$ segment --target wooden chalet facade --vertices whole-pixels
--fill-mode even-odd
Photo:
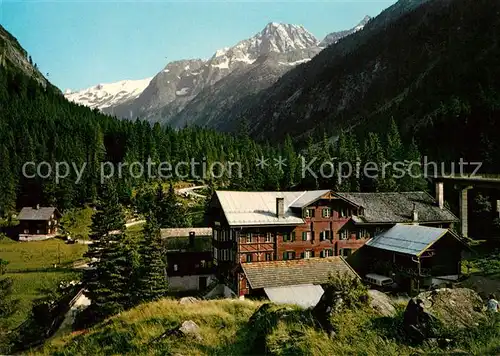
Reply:
[[[386,230],[398,223],[413,222],[420,212],[420,218],[418,223],[448,227],[459,219],[446,209],[439,207],[431,196],[424,192],[404,193],[336,193],[327,189],[316,191],[284,192],[249,192],[217,191],[212,198],[209,212],[213,234],[213,260],[219,278],[223,280],[241,297],[249,292],[248,282],[241,268],[241,264],[264,262],[341,256],[346,257],[362,246],[378,232]]]
[[[24,207],[18,215],[19,225],[18,227],[19,231],[19,240],[24,241],[41,240],[57,236],[59,223],[61,215],[55,207],[41,207],[37,205],[36,207]]]
[[[363,260],[358,272],[362,274],[373,272],[393,277],[400,286],[410,291],[446,282],[457,280],[461,274],[461,266],[462,254],[468,247],[457,234],[450,230],[446,229],[424,226],[399,224],[369,240],[362,249],[361,253]]]
[[[205,290],[215,277],[214,273],[211,244],[211,237],[206,234],[211,234],[212,230],[208,228],[169,228],[160,230],[164,242],[166,262],[167,262],[166,274],[170,290],[176,292]],[[197,236],[198,232],[202,236]]]

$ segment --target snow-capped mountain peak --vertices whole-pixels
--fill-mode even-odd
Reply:
[[[112,83],[102,83],[89,88],[73,92],[69,89],[65,91],[65,96],[68,100],[93,108],[98,108],[100,109],[120,104],[137,98],[149,84],[152,78],[153,77],[137,80],[124,80]]]
[[[221,102],[215,106],[221,107],[254,90],[261,89],[271,84],[287,71],[296,66],[305,63],[321,51],[317,38],[300,25],[270,22],[262,29],[249,38],[240,41],[232,46],[219,49],[208,60],[192,59],[169,62],[153,79],[149,78],[139,81],[123,81],[115,83],[97,85],[91,88],[65,94],[68,99],[93,108],[98,108],[110,114],[127,118],[141,117],[151,121],[161,120],[167,121],[179,113],[195,98],[204,92],[199,102],[209,102],[213,96],[209,89],[223,79],[231,75],[232,77],[216,88],[227,86],[239,87],[242,91],[237,95],[228,94],[224,98],[217,96]],[[336,34],[335,40],[358,30],[353,29]],[[253,83],[246,86],[241,84],[235,77],[241,78],[242,82]],[[204,109],[203,104],[194,114],[199,115]],[[358,26],[363,25],[363,21]]]
[[[298,25],[271,22],[259,33],[248,40],[254,43],[260,54],[266,54],[270,52],[276,52],[281,53],[293,50],[309,48],[316,45],[318,41],[315,37],[302,26]]]

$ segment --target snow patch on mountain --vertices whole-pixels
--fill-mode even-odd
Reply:
[[[73,92],[70,90],[66,90],[65,95],[66,99],[88,107],[101,109],[112,106],[118,105],[136,98],[140,95],[149,84],[152,78],[153,77],[137,80],[125,80],[112,83],[104,83],[85,89]]]

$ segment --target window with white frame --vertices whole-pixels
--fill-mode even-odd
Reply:
[[[304,253],[304,258],[307,259],[311,258],[311,252],[310,250],[306,250]]]
[[[272,233],[268,232],[267,234],[266,232],[265,241],[266,242],[273,242],[273,238]]]
[[[306,210],[305,208],[304,215],[306,218],[310,218],[314,217],[314,209],[310,208],[307,209]]]
[[[322,217],[327,218],[331,217],[331,209],[328,207],[322,209]]]
[[[320,232],[320,241],[327,240],[331,239],[330,238],[330,230],[325,230]]]
[[[252,241],[252,235],[251,233],[247,233],[246,236],[246,243],[251,243]]]
[[[322,251],[322,257],[332,257],[333,255],[333,249],[326,249]]]
[[[363,239],[367,237],[367,233],[368,234],[366,229],[362,228],[358,230],[358,239]]]
[[[347,240],[349,235],[349,234],[348,230],[344,229],[346,230],[343,230],[339,232],[339,236],[341,240]]]
[[[213,237],[216,242],[218,239],[218,230],[214,229],[213,232]]]
[[[178,271],[178,266],[179,265],[175,264],[173,266],[174,271]]]

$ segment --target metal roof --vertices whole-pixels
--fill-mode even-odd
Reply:
[[[416,256],[420,255],[449,231],[448,229],[444,229],[417,225],[407,225],[399,224],[369,240],[366,245],[372,247],[395,252]]]
[[[56,212],[56,208],[54,207],[41,207],[37,208],[27,207],[23,207],[17,218],[19,220],[35,220],[46,221],[50,219],[52,215]]]
[[[219,201],[225,216],[230,226],[273,225],[296,225],[305,223],[303,219],[290,209],[293,208],[300,208],[317,199],[329,190],[321,190],[319,191],[272,192],[250,192],[228,191],[216,191],[216,195]],[[284,217],[278,218],[276,214],[276,198],[283,198],[285,211]]]
[[[276,304],[293,304],[305,308],[315,307],[324,293],[323,289],[320,285],[306,284],[305,285],[301,285],[278,287],[268,287],[263,289],[269,299]]]
[[[330,192],[330,190],[315,190],[313,191],[304,191],[302,195],[296,200],[291,204],[291,207],[296,208],[302,208],[307,206],[317,200],[324,195]]]

